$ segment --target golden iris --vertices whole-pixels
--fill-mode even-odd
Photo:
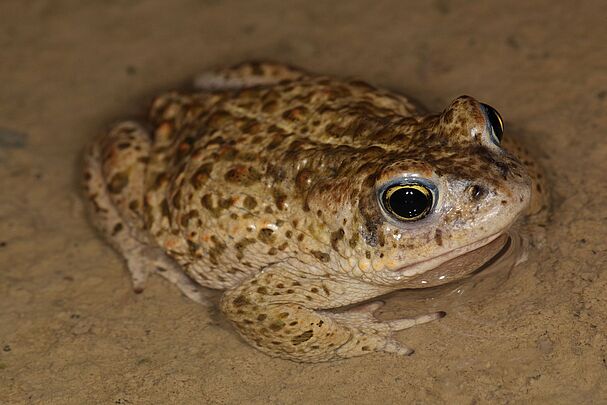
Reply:
[[[432,193],[428,188],[421,184],[398,184],[387,188],[383,195],[383,201],[385,208],[399,220],[408,221],[412,221],[421,219],[427,215],[432,207],[433,203],[433,197]]]

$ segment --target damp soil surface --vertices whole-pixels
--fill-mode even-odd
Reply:
[[[606,267],[607,213],[607,69],[605,7],[602,1],[557,2],[548,0],[511,2],[431,1],[323,1],[115,0],[102,2],[5,0],[0,3],[0,404],[285,403],[604,403],[607,399],[607,276]],[[448,312],[445,319],[398,333],[397,338],[417,350],[413,357],[375,354],[340,362],[306,365],[270,358],[246,345],[217,311],[202,309],[160,278],[152,278],[143,294],[134,294],[123,262],[86,221],[78,180],[82,148],[115,120],[140,116],[154,93],[184,85],[195,73],[249,59],[268,59],[288,62],[317,72],[356,77],[409,94],[436,112],[460,94],[469,94],[496,107],[506,119],[507,136],[518,136],[545,169],[552,207],[544,247],[531,250],[524,264],[430,292],[402,291],[390,296],[379,315],[386,319],[440,309]]]

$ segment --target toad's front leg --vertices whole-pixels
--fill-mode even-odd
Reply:
[[[108,133],[98,138],[89,148],[85,156],[84,184],[91,209],[92,219],[97,228],[103,232],[113,247],[124,256],[132,277],[133,287],[136,292],[142,292],[148,275],[155,272],[178,286],[186,296],[201,304],[208,305],[210,293],[190,280],[175,261],[169,257],[150,238],[144,224],[144,182],[151,145],[151,137],[142,126],[134,122],[124,122],[117,125]]]
[[[445,313],[436,313],[412,318],[382,322],[373,317],[373,312],[381,306],[380,302],[371,303],[343,312],[335,313],[322,308],[335,307],[353,302],[357,302],[379,295],[383,292],[375,288],[357,288],[352,292],[357,299],[346,299],[344,294],[336,294],[318,277],[307,275],[301,277],[292,271],[271,267],[234,289],[227,291],[222,298],[221,307],[223,311],[245,339],[260,350],[270,355],[301,362],[319,362],[353,357],[376,351],[390,352],[407,355],[414,352],[393,338],[394,332],[441,318]]]

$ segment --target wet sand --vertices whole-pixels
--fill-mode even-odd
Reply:
[[[0,402],[8,404],[285,403],[605,403],[607,399],[607,281],[605,248],[607,212],[607,68],[605,8],[602,1],[559,2],[543,1],[511,3],[454,1],[251,2],[130,0],[99,2],[5,0],[0,7]],[[496,107],[505,118],[509,133],[521,138],[545,169],[553,207],[544,248],[531,251],[527,262],[511,271],[500,271],[431,291],[404,291],[391,295],[380,315],[385,319],[437,309],[448,311],[446,319],[398,333],[398,338],[417,350],[412,357],[376,354],[340,362],[307,365],[269,358],[245,344],[220,314],[197,306],[160,278],[152,278],[143,294],[133,294],[124,264],[86,221],[78,183],[81,151],[90,139],[115,120],[140,115],[152,94],[181,85],[206,68],[227,65],[251,58],[284,61],[318,72],[356,77],[409,94],[436,112],[458,95],[469,94]]]

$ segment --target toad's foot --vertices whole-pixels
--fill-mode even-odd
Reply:
[[[410,355],[414,353],[414,350],[404,345],[393,338],[395,332],[403,330],[439,319],[445,316],[445,312],[438,312],[419,316],[412,318],[405,318],[387,321],[380,321],[373,314],[384,305],[384,301],[375,301],[370,303],[359,306],[344,312],[336,313],[326,313],[333,319],[341,324],[346,325],[360,332],[366,341],[373,342],[374,350],[405,355]],[[356,345],[345,344],[339,351],[347,351],[354,347],[355,351]],[[360,350],[365,350],[363,345]]]
[[[141,293],[144,289],[146,281],[150,273],[155,272],[177,286],[185,296],[202,305],[207,306],[211,306],[211,301],[212,293],[207,289],[197,284],[186,275],[178,264],[172,259],[167,256],[160,249],[150,246],[140,245],[127,250],[123,252],[127,261],[127,265],[132,277],[133,289],[136,293]]]

